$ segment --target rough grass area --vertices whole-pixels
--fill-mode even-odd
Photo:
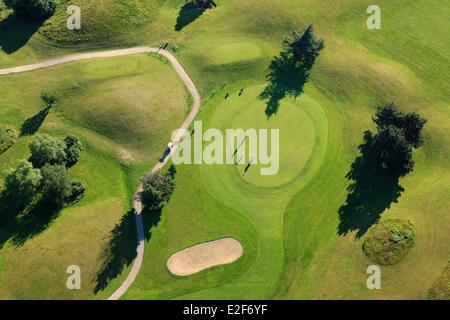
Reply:
[[[436,281],[430,289],[429,294],[428,296],[430,300],[450,300],[450,261],[448,265],[442,274]]]
[[[129,210],[139,177],[153,165],[163,152],[172,133],[183,121],[186,113],[186,92],[180,79],[165,61],[146,54],[98,60],[82,61],[43,70],[1,78],[0,125],[14,127],[17,132],[27,124],[34,128],[33,133],[19,136],[16,143],[6,152],[0,155],[0,185],[3,170],[16,165],[18,159],[25,159],[29,157],[28,144],[34,133],[47,133],[55,136],[76,135],[80,137],[84,148],[79,163],[70,172],[71,178],[81,181],[86,188],[86,196],[77,204],[64,210],[46,225],[31,225],[16,229],[4,224],[4,217],[0,211],[0,299],[83,299],[104,298],[119,286],[135,256],[136,234],[133,215]],[[79,265],[82,271],[82,290],[68,290],[65,286],[66,270],[69,265]],[[49,111],[43,113],[40,96],[43,89],[53,91],[59,98],[58,104]],[[18,245],[12,240],[20,236],[24,241]]]
[[[413,224],[410,220],[396,219],[387,219],[372,227],[367,234],[362,247],[363,251],[368,258],[377,263],[383,265],[392,265],[402,260],[413,246],[414,242],[414,235]]]

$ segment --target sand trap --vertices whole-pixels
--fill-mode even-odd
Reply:
[[[167,266],[171,273],[178,276],[186,276],[195,274],[201,271],[212,267],[231,263],[239,259],[243,253],[243,247],[240,242],[233,238],[224,238],[207,242],[190,247],[176,253],[168,259]]]

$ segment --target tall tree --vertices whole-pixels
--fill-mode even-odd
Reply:
[[[396,127],[401,130],[405,137],[405,138],[412,147],[416,148],[420,147],[423,143],[423,139],[422,130],[427,121],[425,118],[421,118],[419,114],[413,112],[409,113],[404,113],[398,110],[397,106],[394,103],[378,108],[377,112],[372,120],[377,124],[378,129],[392,125]]]
[[[5,173],[4,186],[4,190],[11,200],[17,204],[25,204],[29,202],[36,195],[41,184],[42,178],[41,174],[39,169],[34,169],[32,164],[25,160],[20,160],[16,168],[7,170]]]
[[[412,155],[412,147],[406,139],[401,129],[392,125],[381,127],[374,139],[373,149],[378,165],[385,170],[390,176],[400,177],[404,176],[412,171],[414,166],[414,161]]]
[[[305,32],[301,33],[294,31],[292,37],[284,40],[283,44],[286,49],[286,52],[297,62],[301,62],[306,69],[310,69],[314,64],[316,59],[324,48],[325,47],[324,40],[316,37],[313,26],[309,25],[304,31]]]
[[[66,145],[63,140],[56,137],[53,137],[46,134],[38,135],[30,142],[29,147],[31,153],[30,160],[36,168],[41,168],[47,163],[52,165],[57,164],[63,164],[66,160],[67,156],[66,151]]]
[[[144,176],[142,180],[143,189],[142,196],[142,200],[144,205],[152,209],[156,209],[160,208],[167,202],[168,202],[174,190],[174,181],[170,174],[164,174],[159,171],[156,171]]]

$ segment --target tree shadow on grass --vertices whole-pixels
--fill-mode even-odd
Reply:
[[[45,120],[51,108],[52,107],[46,107],[46,108],[40,111],[39,113],[28,119],[23,123],[20,130],[21,130],[21,136],[32,135],[38,131],[42,124]]]
[[[340,222],[338,228],[338,235],[345,235],[351,232],[356,231],[355,239],[357,239],[363,236],[372,225],[378,222],[382,213],[391,206],[392,203],[396,203],[401,194],[404,190],[399,184],[399,178],[387,176],[376,164],[373,149],[373,135],[367,130],[364,135],[364,143],[359,146],[361,155],[354,161],[346,178],[351,181],[348,189],[349,193],[345,204],[339,208],[339,216]]]
[[[280,57],[275,57],[272,61],[269,67],[267,76],[268,84],[259,97],[262,100],[268,101],[265,111],[265,113],[268,118],[277,113],[281,100],[287,96],[296,98],[303,94],[304,86],[308,81],[310,68],[300,63],[295,61],[282,54]]]
[[[62,209],[49,204],[43,201],[39,201],[35,204],[28,204],[20,206],[14,205],[10,199],[3,193],[0,196],[0,249],[8,241],[14,246],[19,247],[24,245],[26,241],[38,235],[47,229],[59,214]]]
[[[25,45],[26,45],[32,36],[37,32],[39,28],[43,25],[44,21],[37,21],[12,13],[4,19],[0,21],[0,46],[1,50],[8,54],[11,54],[17,51]]]
[[[99,271],[96,275],[94,293],[98,293],[106,288],[110,281],[118,277],[126,267],[130,266],[138,254],[136,250],[137,245],[135,209],[131,209],[125,214],[109,235],[107,243],[102,251],[101,258],[101,266]],[[161,218],[161,209],[151,211],[145,208],[141,213],[144,227],[144,237],[147,242],[151,239],[152,229],[157,226]]]
[[[176,25],[175,26],[175,30],[177,31],[181,31],[182,29],[196,20],[204,13],[206,9],[199,5],[195,3],[191,2],[187,2],[181,9],[178,16]]]

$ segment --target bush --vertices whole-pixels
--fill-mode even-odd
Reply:
[[[58,0],[5,0],[5,4],[16,12],[20,14],[25,14],[36,20],[42,20],[48,18],[53,15],[55,11],[58,4]]]
[[[13,128],[9,127],[0,127],[0,154],[4,153],[6,151],[11,147],[13,146],[17,139],[17,134],[15,130]]]
[[[41,92],[41,100],[44,102],[45,106],[50,108],[52,107],[58,102],[59,98],[53,93],[49,91],[45,90]]]
[[[66,205],[73,204],[79,201],[84,197],[86,189],[85,188],[79,181],[75,181],[71,180],[73,181],[69,181],[69,191],[66,195],[64,201]]]
[[[425,118],[421,118],[419,114],[413,112],[409,113],[404,113],[398,110],[395,104],[392,103],[388,105],[378,108],[377,112],[373,120],[376,124],[379,130],[384,127],[393,126],[397,127],[402,133],[405,137],[406,141],[414,148],[417,148],[423,145],[423,137],[422,132],[423,128],[427,121]]]
[[[376,263],[383,265],[391,265],[396,263],[403,259],[405,255],[409,252],[414,243],[414,237],[413,224],[409,220],[399,219],[387,219],[377,224],[369,230],[364,241],[362,249],[367,257]]]

